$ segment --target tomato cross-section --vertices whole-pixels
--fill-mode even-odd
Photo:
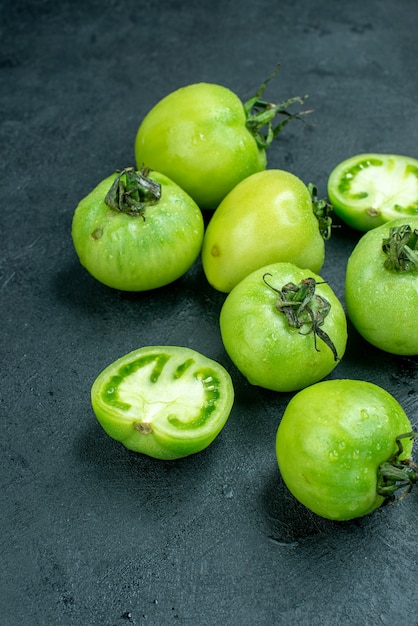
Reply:
[[[201,451],[213,441],[226,423],[233,405],[234,391],[231,379],[227,371],[218,363],[189,348],[172,346],[143,347],[122,357],[106,368],[93,383],[91,395],[93,409],[98,420],[109,436],[121,442],[126,448],[160,459],[176,459]]]
[[[361,231],[368,231],[394,219],[402,217],[407,218],[418,215],[418,160],[408,156],[389,154],[360,154],[347,159],[337,165],[330,174],[328,182],[328,195],[336,214],[350,226]]]

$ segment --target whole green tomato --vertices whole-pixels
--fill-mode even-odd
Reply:
[[[412,450],[412,440],[418,435],[412,432],[411,424],[403,409],[391,394],[375,384],[358,380],[336,380],[323,381],[298,392],[288,404],[277,431],[276,442],[276,451],[279,468],[283,479],[292,494],[305,506],[322,517],[334,520],[347,520],[367,515],[382,505],[386,499],[400,487],[411,488],[417,478],[416,467],[409,458]]]
[[[205,233],[202,250],[202,262],[205,275],[212,286],[222,292],[228,292],[249,273],[265,265],[276,262],[289,262],[303,268],[308,268],[319,274],[323,264],[325,253],[324,239],[320,231],[319,224],[314,212],[314,203],[309,189],[299,178],[289,172],[275,169],[254,174],[239,183],[222,201],[212,216]]]
[[[72,236],[75,249],[81,263],[93,277],[109,287],[125,291],[141,291],[153,289],[169,284],[187,272],[199,256],[204,232],[203,216],[199,208],[187,193],[160,172],[136,172],[130,167],[119,173],[115,173],[104,180],[80,202],[75,211],[72,224]]]
[[[345,286],[345,297],[347,313],[352,323],[359,333],[370,343],[380,349],[393,354],[402,355],[418,355],[418,217],[402,218],[391,221],[364,234],[356,245],[347,263]]]
[[[285,392],[297,390],[317,382],[326,376],[334,369],[345,352],[347,337],[347,325],[343,307],[329,285],[313,272],[288,263],[275,263],[256,270],[237,284],[227,296],[220,313],[220,330],[225,349],[238,370],[253,384],[272,390]]]
[[[361,231],[367,231],[394,219],[401,218],[409,219],[409,217],[418,215],[418,160],[408,156],[389,154],[366,153],[353,156],[338,164],[330,174],[328,182],[328,195],[337,215],[350,226]]]
[[[247,176],[266,168],[266,149],[288,121],[299,115],[290,115],[286,108],[295,102],[303,102],[303,98],[292,98],[279,104],[272,104],[261,98],[267,82],[276,74],[278,67],[275,73],[262,85],[254,97],[243,104],[236,94],[224,86],[202,82],[183,87],[169,94],[157,103],[144,118],[137,132],[134,149],[137,166],[146,165],[166,175],[180,186],[194,199],[201,209],[215,209],[228,192]],[[283,120],[274,127],[272,121],[278,115],[283,115]]]
[[[217,437],[228,419],[234,400],[234,388],[229,374],[219,363],[189,348],[178,346],[146,346],[126,354],[105,368],[97,377],[92,385],[91,394],[92,407],[97,418],[106,433],[130,450],[163,460],[174,460],[202,451]]]

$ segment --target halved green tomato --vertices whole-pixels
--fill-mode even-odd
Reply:
[[[209,445],[221,431],[229,416],[234,400],[234,391],[230,375],[220,364],[189,348],[173,346],[153,346],[138,349],[120,358],[103,370],[94,382],[91,391],[92,406],[98,421],[109,436],[121,442],[126,448],[158,459],[173,460],[201,451]]]
[[[356,155],[338,164],[330,174],[328,182],[328,196],[336,214],[351,227],[361,231],[368,231],[390,220],[402,217],[407,218],[418,214],[418,160],[411,157],[391,154],[371,154]]]

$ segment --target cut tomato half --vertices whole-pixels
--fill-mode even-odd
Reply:
[[[328,182],[328,196],[336,214],[351,227],[364,232],[379,226],[393,219],[402,217],[406,218],[418,215],[418,160],[411,157],[391,154],[370,154],[356,155],[338,164],[330,174]]]
[[[102,371],[93,383],[91,394],[92,407],[99,422],[109,436],[121,442],[126,448],[156,458],[170,460],[180,458],[203,450],[215,439],[227,421],[234,402],[234,391],[230,375],[220,364],[189,348],[173,346],[155,346],[140,348],[120,358]]]

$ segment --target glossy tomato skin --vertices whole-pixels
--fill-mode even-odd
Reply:
[[[328,284],[323,283],[322,278],[309,270],[305,270],[288,263],[277,263],[265,266],[248,275],[229,293],[222,307],[220,317],[220,327],[222,339],[227,353],[237,368],[252,384],[276,391],[288,392],[301,389],[320,380],[329,374],[338,364],[330,348],[317,336],[317,351],[314,334],[304,327],[300,329],[289,326],[285,315],[276,308],[278,295],[264,282],[263,278],[267,273],[269,284],[278,288],[290,282],[297,284],[306,277],[312,277],[319,283],[316,288],[316,292],[328,300],[332,308],[321,327],[333,341],[339,360],[344,356],[347,339],[347,327],[345,313],[340,302]]]
[[[135,155],[138,168],[144,163],[149,167],[163,173],[185,190],[195,201],[201,209],[215,209],[228,192],[240,181],[255,172],[265,169],[267,160],[265,150],[259,148],[253,135],[246,127],[246,116],[242,102],[231,90],[219,85],[201,82],[183,87],[169,94],[155,105],[144,118],[138,129],[135,142]]]
[[[72,236],[75,249],[81,263],[97,280],[110,287],[125,291],[143,291],[167,285],[177,279],[188,271],[199,255],[203,238],[204,226],[202,213],[193,200],[179,187],[165,176],[157,172],[150,172],[149,177],[161,185],[161,198],[157,203],[146,208],[143,214],[133,216],[110,208],[105,202],[105,196],[116,177],[116,173],[103,180],[97,187],[80,202],[74,213],[72,225]]]
[[[366,232],[398,217],[408,218],[418,215],[418,160],[408,156],[393,154],[366,153],[353,156],[339,163],[331,172],[328,182],[328,195],[336,214],[351,227],[360,231]]]
[[[418,217],[393,220],[363,235],[352,252],[347,264],[345,284],[345,299],[348,316],[356,329],[369,343],[384,351],[399,355],[418,355],[417,315],[418,311],[418,269],[411,272],[397,272],[386,269],[384,265],[386,256],[382,250],[383,239],[388,237],[391,228],[408,224],[414,229],[418,229]]]
[[[124,445],[127,449],[162,460],[175,460],[201,451],[211,444],[221,431],[230,415],[234,400],[234,389],[230,375],[219,363],[192,349],[181,346],[145,346],[122,356],[103,370],[94,381],[91,391],[92,406],[97,419],[107,434]]]
[[[247,275],[262,266],[277,262],[290,262],[302,268],[308,268],[318,274],[323,266],[325,251],[324,240],[319,231],[318,221],[313,212],[312,199],[307,187],[299,178],[287,171],[269,169],[250,176],[237,185],[224,199],[214,213],[205,232],[202,251],[202,262],[206,277],[212,286],[222,292],[228,292]]]
[[[397,451],[396,437],[411,431],[411,423],[397,400],[381,387],[366,381],[334,379],[320,382],[299,392],[290,400],[279,425],[276,438],[276,452],[279,467],[283,480],[293,495],[305,506],[318,515],[328,519],[343,521],[367,515],[383,504],[385,498],[377,493],[378,467]],[[412,440],[404,439],[404,452],[399,459],[409,458],[412,448]]]

